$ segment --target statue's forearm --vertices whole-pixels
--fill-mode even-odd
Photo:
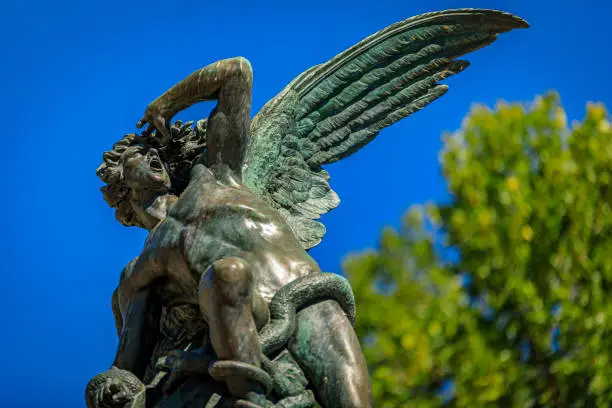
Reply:
[[[155,100],[147,107],[144,117],[138,122],[137,127],[141,128],[147,122],[150,126],[145,133],[150,133],[153,128],[163,135],[163,139],[170,140],[170,123],[174,115],[196,103],[207,100],[217,100],[218,104],[208,123],[207,134],[207,150],[208,164],[212,166],[224,164],[233,170],[235,174],[239,175],[242,164],[249,131],[252,84],[252,68],[247,59],[240,57],[236,57],[219,61],[194,72],[186,77]]]
[[[192,73],[168,90],[149,105],[149,109],[168,119],[172,117],[181,111],[199,102],[216,99],[220,88],[222,84],[224,70],[219,70],[220,61],[209,65],[198,70]]]
[[[156,321],[159,316],[159,306],[153,300],[148,290],[144,290],[135,294],[128,303],[123,318],[123,324],[116,356],[113,365],[117,367],[131,372],[142,379],[152,354],[153,348],[157,339]]]
[[[225,85],[237,78],[248,84],[249,98],[249,108],[250,106],[250,87],[252,83],[252,71],[250,63],[244,58],[238,57],[218,61],[202,68],[192,73],[158,97],[147,108],[144,116],[138,123],[138,127],[142,127],[145,123],[149,123],[162,133],[166,132],[172,118],[178,113],[199,102],[219,99]]]

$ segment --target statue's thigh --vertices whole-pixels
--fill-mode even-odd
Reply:
[[[346,407],[370,407],[371,401],[370,387],[366,363],[357,337],[348,319],[337,302],[333,301],[326,301],[308,307],[298,314],[296,334],[289,343],[289,349],[305,372],[314,389],[318,399],[327,407],[341,408]]]
[[[246,260],[236,257],[229,257],[217,261],[202,275],[199,286],[199,303],[202,314],[209,324],[219,317],[219,306],[227,306],[242,307],[244,300],[249,299],[248,306],[252,313],[258,329],[268,321],[269,315],[267,304],[257,291],[253,282],[253,272],[252,267]]]

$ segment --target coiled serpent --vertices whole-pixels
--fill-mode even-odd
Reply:
[[[305,275],[282,287],[273,298],[270,304],[270,320],[262,329],[259,335],[262,349],[262,369],[236,361],[220,361],[212,365],[208,373],[214,378],[222,381],[227,374],[238,375],[260,382],[268,390],[273,389],[276,395],[287,402],[293,398],[298,406],[311,406],[312,393],[305,390],[304,384],[297,384],[287,379],[281,365],[270,360],[270,356],[284,348],[297,328],[296,314],[302,309],[310,305],[327,300],[335,300],[342,308],[350,322],[354,324],[356,316],[355,302],[353,292],[347,280],[339,275],[328,273]],[[91,380],[86,390],[87,407],[93,407],[94,394],[101,392],[100,386],[108,376],[122,377],[126,387],[137,392],[138,398],[125,404],[124,408],[141,406],[145,402],[140,400],[144,395],[144,386],[132,373],[114,368],[98,375]],[[111,401],[106,401],[103,406],[117,406]],[[239,405],[243,403],[250,407],[246,401],[238,401]],[[286,406],[294,406],[293,402]]]
[[[329,273],[323,273],[303,276],[282,287],[273,298],[269,306],[271,318],[267,325],[263,327],[260,333],[260,339],[262,347],[262,352],[266,357],[284,347],[296,328],[296,315],[299,310],[309,305],[326,300],[334,300],[338,302],[346,314],[351,323],[354,324],[356,315],[354,296],[350,285],[346,279],[338,275]]]

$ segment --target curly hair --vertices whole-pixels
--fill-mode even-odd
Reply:
[[[97,168],[96,173],[106,185],[100,188],[108,205],[115,209],[116,218],[122,225],[144,227],[136,216],[129,201],[129,195],[130,189],[123,177],[123,161],[127,154],[131,154],[151,148],[156,148],[170,176],[172,188],[171,193],[178,195],[184,190],[188,183],[191,169],[194,163],[205,158],[207,119],[201,119],[193,126],[193,120],[184,124],[180,121],[174,122],[170,128],[170,141],[165,141],[154,132],[150,135],[144,136],[133,134],[128,134],[114,144],[112,149],[103,153],[103,163]]]

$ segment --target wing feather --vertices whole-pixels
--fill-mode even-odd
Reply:
[[[524,20],[510,14],[493,10],[459,9],[420,15],[392,25],[372,35],[323,64],[313,67],[296,78],[253,119],[243,180],[252,190],[269,199],[271,204],[283,215],[305,248],[309,248],[319,243],[325,232],[324,226],[315,220],[338,205],[339,198],[329,185],[329,176],[321,167],[349,156],[374,139],[382,129],[421,109],[447,92],[448,87],[439,82],[466,69],[470,63],[456,58],[492,43],[500,33],[529,26]]]

